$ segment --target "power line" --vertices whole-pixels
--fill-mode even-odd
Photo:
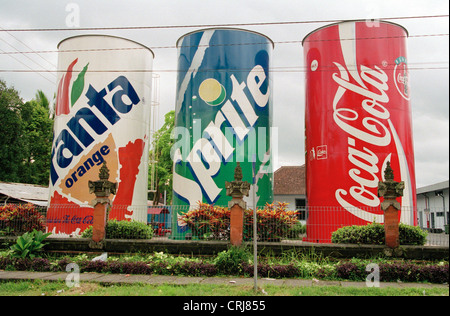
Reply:
[[[170,73],[183,72],[186,70],[164,69],[106,69],[100,70],[90,69],[89,72],[92,73]],[[272,67],[268,72],[277,73],[285,73],[306,72],[309,67],[303,66],[288,66],[284,67]],[[30,69],[31,70],[21,69],[0,69],[0,73],[28,73],[32,72],[51,73],[55,73],[66,72],[66,70],[48,70],[44,69],[40,70],[36,70]],[[247,72],[251,70],[251,68],[229,69],[200,69],[196,72]],[[421,67],[419,66],[414,66],[412,67],[408,67],[408,71],[415,70],[444,70],[449,69],[449,66]],[[329,66],[322,66],[323,69],[314,71],[317,72],[335,72],[338,70]],[[384,70],[393,70],[394,68],[385,67]],[[429,62],[433,64],[436,62]],[[441,62],[444,63],[449,63],[447,62]]]
[[[91,52],[117,51],[134,50],[146,50],[146,47],[122,47],[120,48],[109,48],[87,49],[79,49],[57,50],[42,50],[38,51],[34,50],[28,51],[19,51],[15,52],[11,51],[7,52],[0,52],[0,55],[17,54],[43,54],[56,53]],[[333,41],[361,40],[378,39],[382,39],[405,38],[405,36],[384,36],[380,37],[364,37],[349,39],[337,39],[315,40],[310,40],[310,42],[319,42],[324,41],[328,42]],[[265,42],[256,42],[252,43],[242,43],[215,44],[203,45],[209,47],[241,46],[250,45],[261,45],[268,44]],[[449,33],[439,33],[435,34],[425,34],[411,35],[407,37],[409,38],[439,37],[449,36]],[[302,43],[302,40],[292,40],[288,41],[274,41],[273,44],[298,44]],[[178,47],[174,45],[167,46],[154,46],[148,47],[153,50],[162,49],[174,49]],[[184,45],[183,48],[196,47],[202,47],[202,45]]]
[[[29,73],[32,72],[37,74],[46,80],[53,84],[55,83],[43,75],[42,73],[50,73],[53,75],[50,71],[44,70],[46,71],[39,70],[35,70],[30,67],[26,64],[21,61],[15,57],[11,55],[10,57],[14,59],[18,62],[25,66],[26,67],[30,69],[25,71]],[[20,71],[11,71],[5,70],[7,71],[1,70],[0,71],[1,72],[8,72],[19,73],[24,71],[18,70]],[[0,49],[0,52],[4,50]]]
[[[43,65],[39,63],[34,60],[29,56],[20,52],[17,48],[10,43],[5,40],[1,38],[0,39],[1,41],[5,43],[12,48],[17,50],[17,52],[21,54],[29,60],[40,67],[44,67]],[[33,69],[12,55],[9,56],[14,59],[23,65],[24,65],[30,69]],[[50,73],[50,75],[55,76],[55,80],[56,78],[56,76],[54,74]],[[4,52],[1,48],[0,50],[3,52]],[[51,82],[51,80],[46,78],[48,80]]]
[[[50,65],[54,67],[57,67],[52,62],[48,60],[44,57],[42,56],[25,43],[18,38],[14,35],[7,31],[5,32],[12,37],[17,41],[26,47],[31,50],[31,52],[27,52],[26,53],[31,53],[33,53],[40,57],[40,58],[46,62]],[[26,52],[22,52],[20,53],[22,54],[26,54],[24,53]],[[0,30],[2,30],[4,29],[0,27]],[[16,50],[18,51],[17,48]]]
[[[343,20],[331,19],[333,20],[320,20],[298,21],[267,22],[238,23],[220,24],[199,24],[183,25],[137,26],[109,27],[61,28],[36,28],[14,29],[0,29],[0,31],[17,32],[42,32],[65,31],[93,31],[116,30],[138,30],[161,29],[191,28],[208,28],[215,27],[213,28],[234,27],[257,26],[289,25],[323,23],[333,23],[342,22]],[[449,17],[448,13],[447,15],[412,16],[400,17],[387,17],[376,19],[359,19],[362,21],[372,21],[370,22],[381,20],[385,21],[390,20],[418,19],[433,18],[440,18]]]

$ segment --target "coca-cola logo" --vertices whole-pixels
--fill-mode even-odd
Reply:
[[[339,70],[339,74],[333,73],[333,80],[339,85],[333,101],[333,120],[340,128],[348,134],[348,160],[354,166],[348,171],[348,175],[356,184],[348,188],[340,188],[335,191],[335,196],[340,205],[349,210],[358,208],[346,200],[348,194],[360,205],[371,207],[377,207],[381,203],[375,192],[380,180],[378,176],[380,169],[380,162],[378,157],[369,147],[374,146],[388,146],[391,142],[391,134],[387,126],[382,122],[390,118],[390,113],[384,105],[390,101],[386,92],[388,88],[388,77],[384,71],[377,66],[373,69],[365,66],[360,66],[361,72],[359,76],[358,85],[351,82],[349,72],[345,66],[335,63]],[[345,93],[354,93],[364,97],[361,103],[364,115],[360,115],[354,108],[354,105],[344,105],[339,102]],[[373,221],[374,214],[367,215],[369,220]],[[381,215],[377,222],[383,221]],[[370,85],[372,91],[368,90]]]
[[[372,68],[364,65],[357,66],[355,52],[349,44],[342,41],[341,46],[345,64],[334,63],[340,72],[332,74],[332,79],[339,85],[333,100],[333,120],[348,136],[347,143],[348,161],[352,167],[346,172],[351,181],[352,185],[336,189],[335,196],[338,203],[354,215],[367,221],[383,222],[383,216],[360,208],[378,207],[380,203],[376,189],[380,180],[379,175],[383,165],[387,162],[379,160],[376,147],[385,147],[391,143],[392,137],[390,129],[390,113],[386,106],[390,100],[387,92],[389,88],[388,84],[389,78],[385,71],[376,65]],[[340,101],[345,94],[356,94],[356,96],[347,97],[346,100],[363,100],[358,104],[348,104]]]
[[[407,66],[407,61],[405,57],[401,56],[395,60],[395,64],[393,73],[393,77],[395,84],[396,88],[399,93],[404,99],[409,100],[409,74]]]

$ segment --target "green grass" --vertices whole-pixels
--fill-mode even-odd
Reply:
[[[55,282],[47,281],[37,280],[33,281],[14,281],[0,282],[0,296],[263,296],[267,295],[272,296],[449,296],[449,289],[440,287],[430,288],[366,288],[331,286],[320,286],[300,287],[280,286],[270,285],[264,286],[264,293],[261,289],[256,293],[251,285],[224,285],[202,284],[178,285],[125,284],[117,285],[106,285],[97,283],[81,282],[79,287],[68,288],[64,282]]]

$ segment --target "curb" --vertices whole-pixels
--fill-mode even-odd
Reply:
[[[85,272],[80,274],[80,282],[90,282],[110,284],[130,284],[137,283],[161,285],[165,284],[180,285],[199,284],[236,285],[254,285],[254,278],[226,277],[192,277],[174,276],[152,275],[109,274]],[[352,287],[357,287],[362,288],[367,286],[365,282],[345,281],[323,281],[315,279],[282,279],[260,278],[257,285],[268,285],[298,287],[325,286]],[[34,280],[55,281],[65,281],[68,277],[71,282],[73,273],[55,272],[39,272],[17,271],[0,271],[0,281]],[[380,282],[380,288],[387,288],[391,287],[398,288],[449,288],[449,284],[412,283],[394,282]]]

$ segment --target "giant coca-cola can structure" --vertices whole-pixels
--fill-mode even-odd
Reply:
[[[390,161],[396,181],[405,181],[403,197],[398,199],[403,207],[399,215],[402,222],[416,226],[416,199],[412,126],[406,45],[408,34],[405,28],[393,23],[381,21],[346,21],[321,28],[307,35],[303,41],[306,71],[305,142],[307,176],[306,180],[308,211],[306,242],[330,242],[332,232],[343,226],[356,225],[365,225],[372,222],[383,223],[384,218],[377,192],[378,183],[383,180],[386,163]]]

